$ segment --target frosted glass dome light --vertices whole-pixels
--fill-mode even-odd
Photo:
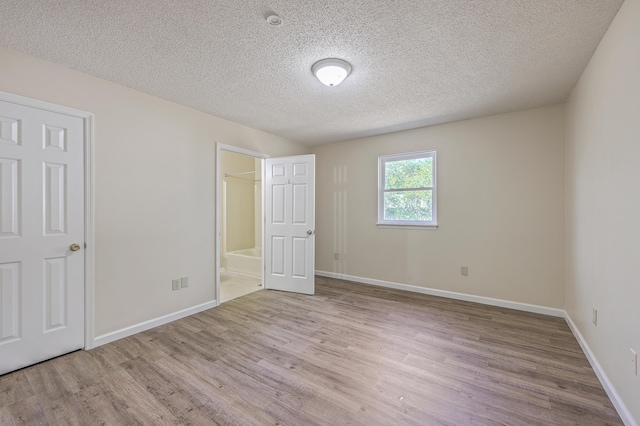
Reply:
[[[346,61],[335,58],[327,58],[329,59],[324,59],[317,62],[312,66],[312,71],[317,78],[325,85],[331,87],[339,84],[351,73],[351,66]]]

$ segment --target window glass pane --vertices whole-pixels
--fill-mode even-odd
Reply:
[[[423,158],[395,161],[389,161],[385,163],[385,189],[413,188],[424,187],[429,187],[433,186],[433,157]]]
[[[429,221],[433,220],[432,211],[432,190],[421,190],[419,191],[408,191],[388,192],[384,193],[384,220],[413,221]]]

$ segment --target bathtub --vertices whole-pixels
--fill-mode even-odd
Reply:
[[[262,248],[249,248],[251,249],[246,249],[229,252],[226,253],[226,271],[234,272],[261,278],[262,276]]]

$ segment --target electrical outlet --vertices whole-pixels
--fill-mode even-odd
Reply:
[[[180,279],[173,279],[172,282],[172,290],[175,291],[180,289]]]
[[[334,260],[339,260],[339,253],[334,253]]]
[[[189,279],[186,275],[185,277],[181,277],[180,282],[181,289],[182,288],[187,288],[189,285]]]
[[[638,356],[636,352],[633,348],[630,349],[631,355],[631,365],[633,374],[636,376],[638,375]]]
[[[468,266],[461,266],[460,269],[460,274],[463,276],[468,276]]]
[[[592,321],[595,326],[599,325],[598,324],[598,313],[596,308],[593,308],[592,311]]]

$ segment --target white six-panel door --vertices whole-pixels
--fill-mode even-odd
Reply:
[[[265,288],[309,294],[314,294],[315,290],[314,270],[315,264],[315,155],[303,155],[289,157],[271,158],[266,160],[265,199]]]
[[[84,343],[84,122],[80,118],[0,101],[0,374],[82,348]]]

